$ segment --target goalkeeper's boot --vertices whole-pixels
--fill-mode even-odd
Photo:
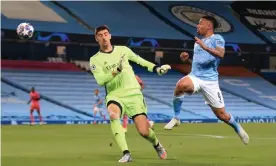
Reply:
[[[247,145],[249,142],[249,136],[248,135],[242,127],[240,125],[239,131],[237,132],[243,143]]]
[[[157,146],[154,146],[155,149],[160,159],[167,159],[167,153],[164,147],[163,147],[159,142]]]
[[[179,126],[181,122],[180,121],[179,119],[173,118],[172,119],[168,124],[164,126],[164,129],[169,130],[173,130],[171,129],[175,126]]]
[[[129,153],[124,154],[123,157],[117,162],[124,163],[131,162],[132,160],[131,154]]]

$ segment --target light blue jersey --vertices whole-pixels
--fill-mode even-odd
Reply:
[[[94,104],[97,104],[101,99],[102,101],[102,103],[97,105],[98,108],[102,108],[103,106],[103,102],[104,102],[101,97],[100,95],[94,95]]]
[[[195,43],[194,47],[194,51],[191,74],[203,80],[213,81],[218,80],[218,73],[217,69],[219,65],[221,58],[217,56],[211,54],[204,50],[196,43]],[[213,35],[207,38],[202,39],[202,40],[206,46],[210,48],[214,48],[219,47],[224,48],[225,44],[225,42],[222,36],[217,34],[213,34]]]

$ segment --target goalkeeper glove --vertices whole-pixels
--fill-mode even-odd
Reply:
[[[126,55],[123,55],[120,59],[119,64],[117,68],[118,69],[116,69],[112,72],[113,76],[115,76],[120,73],[123,69],[123,65],[124,57]]]
[[[163,65],[161,66],[156,68],[156,73],[157,71],[158,75],[163,75],[167,73],[169,69],[170,71],[171,67],[170,65]]]

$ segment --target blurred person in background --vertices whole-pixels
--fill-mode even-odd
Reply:
[[[39,104],[40,97],[39,93],[37,91],[36,92],[34,87],[33,86],[30,91],[30,100],[26,103],[29,104],[31,103],[30,110],[30,115],[31,125],[34,125],[35,123],[34,117],[33,114],[34,110],[36,110],[38,114],[41,126],[43,123],[43,121],[42,116],[40,110],[40,102]]]
[[[96,124],[95,116],[96,116],[99,111],[100,116],[105,120],[106,120],[106,117],[103,113],[103,102],[102,98],[99,93],[101,92],[97,89],[95,89],[94,94],[95,94],[94,97],[93,113],[94,119],[94,124]]]

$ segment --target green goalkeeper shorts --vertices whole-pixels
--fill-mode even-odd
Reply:
[[[135,95],[124,97],[107,96],[106,98],[106,102],[107,108],[109,104],[114,104],[118,105],[121,110],[121,118],[125,113],[128,117],[132,118],[136,116],[136,115],[143,114],[147,115],[147,107],[144,98],[142,94],[135,94]]]

